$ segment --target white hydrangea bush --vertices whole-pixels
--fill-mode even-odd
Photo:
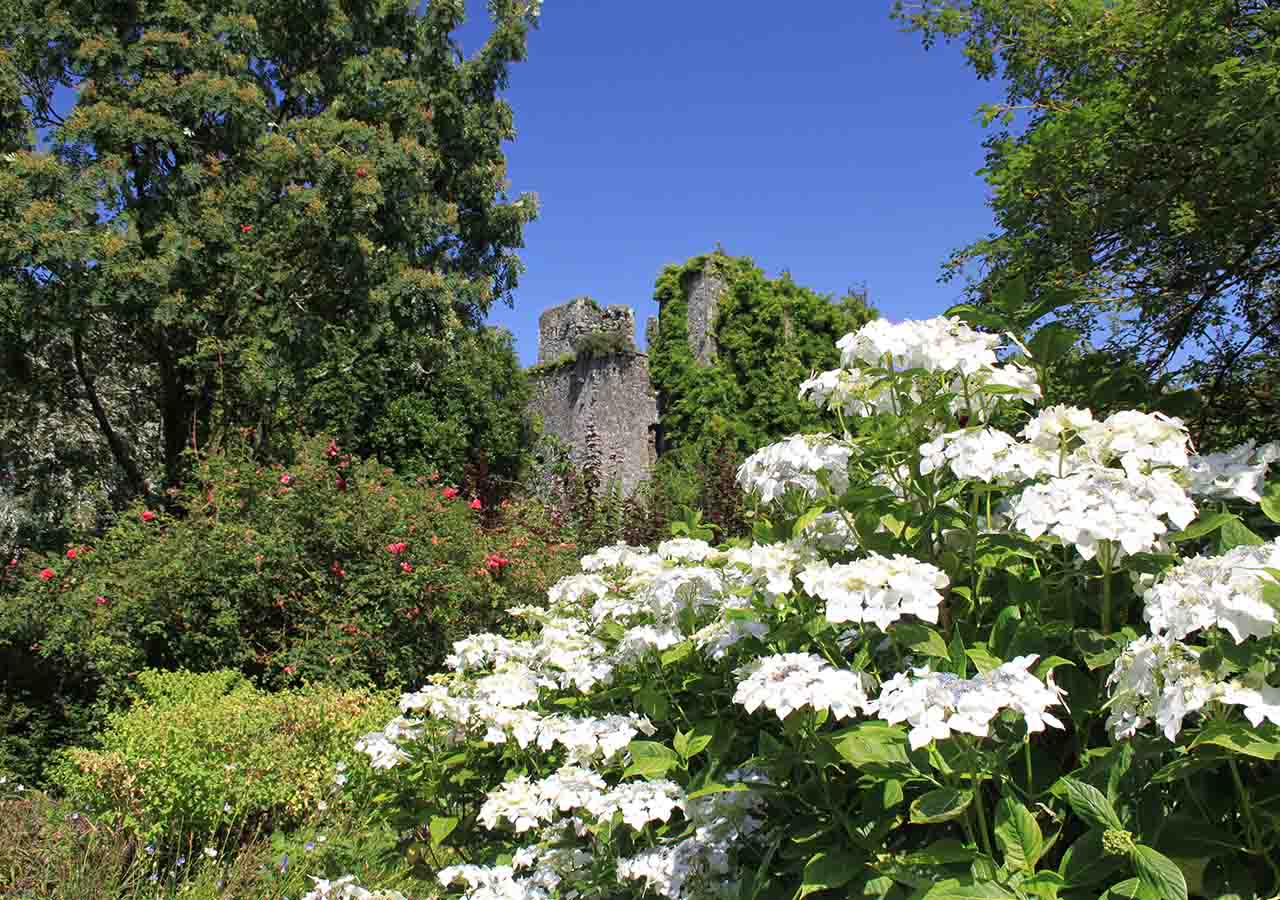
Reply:
[[[917,322],[873,322],[839,342],[843,368],[807,379],[799,394],[834,413],[838,432],[790,437],[749,456],[738,480],[757,498],[754,538],[718,545],[683,535],[651,549],[614,544],[582,558],[581,571],[552,586],[543,605],[511,609],[511,629],[457,641],[445,672],[401,697],[402,715],[358,744],[385,785],[388,814],[434,871],[438,892],[471,900],[578,898],[1032,898],[1242,896],[1280,894],[1280,760],[1279,541],[1269,539],[1271,445],[1197,456],[1178,418],[1129,410],[1102,416],[1069,405],[1039,408],[1038,361],[1013,337],[978,332],[954,317]]]

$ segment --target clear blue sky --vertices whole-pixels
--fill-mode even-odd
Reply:
[[[525,271],[511,308],[496,307],[490,321],[511,328],[523,363],[536,360],[537,317],[543,309],[579,295],[635,307],[639,324],[657,311],[651,294],[661,267],[722,245],[728,253],[751,257],[772,276],[787,268],[798,283],[831,294],[865,282],[874,304],[889,318],[935,315],[958,298],[959,284],[937,284],[941,264],[950,251],[989,232],[992,223],[981,178],[983,130],[974,118],[978,104],[1000,99],[1001,84],[978,82],[955,47],[924,48],[889,18],[890,0],[852,0],[781,4],[735,0],[656,0],[627,4],[602,0],[545,0],[540,28],[531,35],[528,61],[513,68],[508,96],[519,135],[507,148],[513,192],[536,191],[542,204],[540,218],[526,229]],[[459,36],[468,53],[483,36],[484,4],[468,0],[470,20]]]

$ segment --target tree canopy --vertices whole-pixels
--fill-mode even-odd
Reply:
[[[1063,306],[1058,315],[1106,342],[1107,349],[1135,356],[1152,376],[1172,373],[1200,389],[1204,403],[1195,430],[1207,442],[1273,433],[1280,422],[1276,355],[1280,348],[1280,49],[1280,7],[1264,0],[898,0],[894,13],[929,44],[938,39],[958,39],[979,78],[1004,78],[1006,99],[983,110],[985,120],[998,126],[987,141],[986,168],[997,231],[955,253],[946,274],[974,273],[970,290],[981,299],[1016,281],[1024,283],[1033,300]]]
[[[131,493],[143,491],[150,456],[170,482],[179,476],[183,452],[215,446],[231,432],[251,433],[264,453],[284,429],[352,431],[416,386],[449,347],[501,347],[478,333],[478,323],[493,303],[508,299],[517,281],[523,227],[536,214],[535,196],[509,197],[502,143],[514,136],[512,112],[500,96],[510,65],[523,59],[537,4],[491,0],[491,36],[467,59],[451,36],[463,19],[463,0],[351,2],[347,0],[0,0],[0,333],[7,432],[21,432],[36,392],[92,420]],[[120,392],[145,396],[145,404],[110,402]],[[160,447],[146,448],[147,420],[153,423]],[[342,404],[332,402],[336,380],[349,392]],[[10,464],[22,452],[11,445],[2,453]]]

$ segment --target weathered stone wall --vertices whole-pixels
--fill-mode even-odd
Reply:
[[[656,459],[655,431],[658,419],[656,395],[650,382],[647,356],[632,351],[581,359],[534,375],[531,379],[531,414],[541,419],[544,432],[555,435],[568,444],[572,460],[581,467],[586,461],[589,433],[594,429],[601,456],[601,476],[605,484],[616,482],[625,496],[644,481]]]
[[[709,365],[715,360],[717,352],[714,329],[719,300],[726,288],[726,283],[711,260],[701,268],[687,276],[681,286],[688,301],[687,325],[690,350],[699,365]]]
[[[635,320],[633,309],[624,305],[599,306],[595,301],[584,297],[547,309],[539,317],[539,342],[538,363],[543,364],[557,361],[567,356],[576,355],[583,340],[590,335],[617,335],[620,350],[634,351]]]

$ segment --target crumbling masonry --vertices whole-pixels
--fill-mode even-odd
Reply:
[[[659,452],[659,410],[657,394],[649,376],[648,357],[635,347],[635,314],[625,305],[600,306],[588,298],[579,298],[544,311],[540,317],[538,363],[530,372],[531,390],[530,415],[541,422],[544,433],[556,436],[568,446],[572,461],[581,466],[588,460],[594,440],[604,483],[616,483],[625,496],[645,480]],[[716,357],[714,333],[716,311],[726,284],[714,271],[701,270],[690,274],[681,285],[688,302],[688,330],[691,351],[700,364],[709,365]],[[646,322],[646,335],[651,342],[656,334],[657,319]]]

